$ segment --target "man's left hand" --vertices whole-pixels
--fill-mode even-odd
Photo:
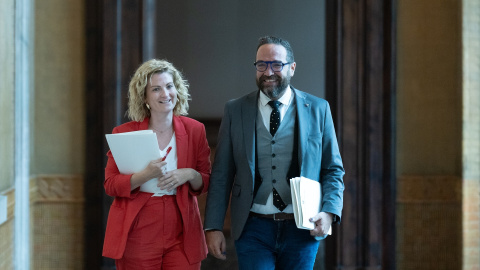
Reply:
[[[331,226],[333,219],[333,214],[325,212],[321,212],[314,216],[314,217],[310,218],[310,221],[315,223],[315,227],[314,229],[310,231],[311,236],[319,237],[323,236],[327,234]]]

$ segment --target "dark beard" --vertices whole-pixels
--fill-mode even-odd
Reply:
[[[282,96],[286,90],[290,83],[290,78],[292,77],[288,75],[283,78],[283,79],[278,76],[274,74],[274,75],[268,77],[266,76],[261,76],[256,82],[259,89],[272,100],[276,100]],[[273,77],[278,82],[277,86],[273,87],[269,87],[267,89],[264,85],[263,81],[267,78],[271,78]]]

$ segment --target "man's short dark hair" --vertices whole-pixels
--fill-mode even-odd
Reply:
[[[274,44],[283,46],[286,49],[287,53],[286,61],[290,63],[294,62],[294,58],[293,51],[289,42],[288,41],[278,37],[272,36],[264,36],[259,39],[259,42],[257,48],[257,53],[259,48],[263,45],[268,44]]]

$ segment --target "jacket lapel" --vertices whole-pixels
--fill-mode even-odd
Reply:
[[[248,95],[245,102],[242,103],[241,111],[242,125],[243,134],[244,142],[246,146],[246,154],[250,168],[252,172],[252,178],[254,178],[255,168],[255,161],[254,157],[255,153],[255,129],[257,114],[257,106],[258,90]]]
[[[177,168],[186,168],[187,166],[187,155],[189,147],[188,142],[188,134],[187,134],[183,123],[180,118],[181,117],[175,116],[173,116],[173,125],[176,138],[177,156]]]
[[[310,125],[311,111],[311,104],[305,95],[301,93],[292,87],[292,89],[295,94],[295,99],[297,111],[297,117],[299,129],[299,133],[298,151],[299,157],[298,163],[299,161],[300,174],[303,170],[302,166],[303,156],[307,153],[308,149],[308,138],[310,131],[311,123]]]

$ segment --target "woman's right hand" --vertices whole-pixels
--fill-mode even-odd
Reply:
[[[166,167],[166,163],[164,160],[163,162],[161,158],[160,159],[154,160],[151,161],[144,170],[146,171],[147,179],[148,177],[147,181],[153,178],[158,178],[164,175]]]
[[[137,173],[134,173],[131,178],[131,190],[133,190],[140,186],[144,183],[151,179],[156,178],[162,177],[164,175],[166,166],[166,162],[164,161],[160,158],[161,159],[153,160],[148,164],[146,168],[141,171]]]

